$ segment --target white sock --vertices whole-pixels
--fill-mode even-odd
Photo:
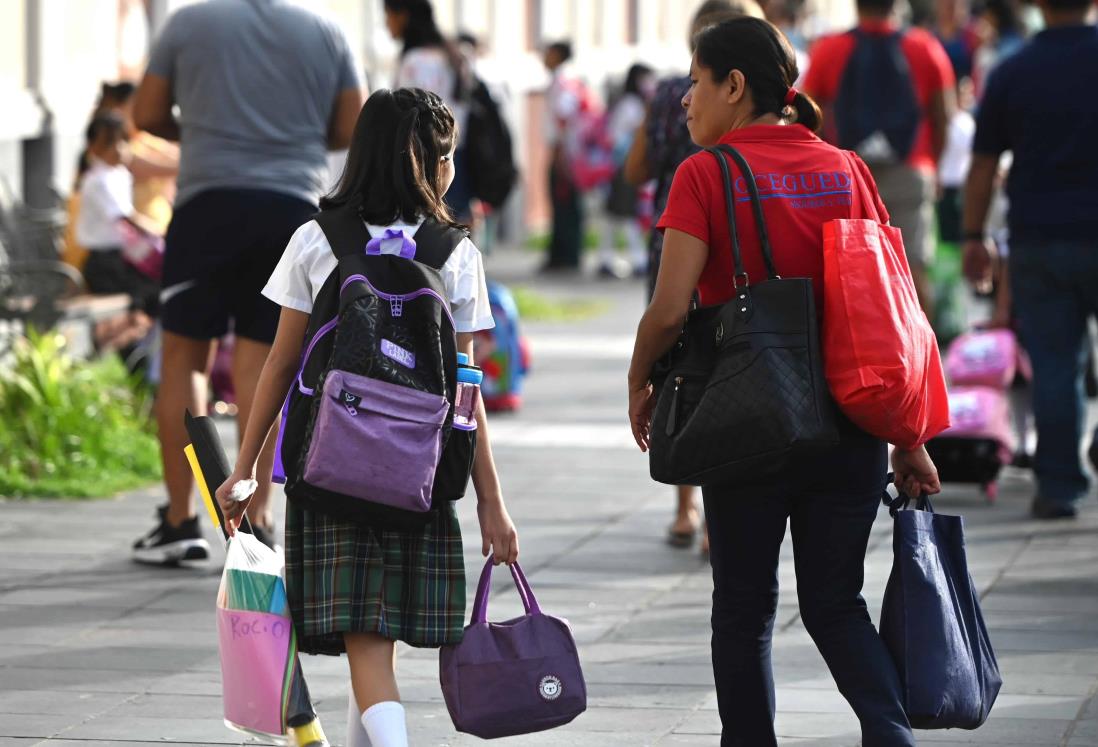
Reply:
[[[349,694],[348,703],[347,726],[347,738],[346,743],[347,747],[374,747],[362,723],[362,714],[358,707],[356,699],[352,689]]]
[[[361,721],[373,747],[408,747],[408,740],[405,716],[405,710],[401,703],[394,701],[385,701],[372,706],[362,714]]]

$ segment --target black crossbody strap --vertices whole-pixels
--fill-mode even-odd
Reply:
[[[744,157],[732,146],[725,144],[717,146],[718,150],[731,156],[736,162],[745,181],[748,190],[760,240],[760,246],[769,279],[776,279],[780,278],[773,261],[773,253],[763,212],[761,200],[752,170]],[[731,182],[727,188],[731,191]]]
[[[726,160],[716,148],[707,149],[717,160],[722,177],[725,204],[732,250],[733,268],[733,285],[738,288],[742,279],[744,285],[749,285],[749,278],[743,266],[741,248],[739,243],[735,213],[734,199],[730,172]]]

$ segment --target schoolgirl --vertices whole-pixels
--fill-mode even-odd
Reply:
[[[421,529],[404,529],[340,520],[287,502],[285,534],[287,591],[302,652],[349,656],[352,689],[348,719],[348,744],[354,747],[406,747],[407,725],[395,677],[395,641],[418,647],[438,647],[460,641],[464,624],[466,591],[460,526],[452,503],[444,502]],[[321,201],[321,211],[356,209],[372,238],[397,230],[414,239],[426,225],[432,235],[459,230],[442,199],[454,177],[453,152],[457,137],[454,116],[437,95],[418,89],[379,90],[368,99],[358,119],[342,179],[334,193]],[[332,248],[316,220],[297,229],[263,293],[282,307],[277,335],[262,374],[234,472],[216,493],[230,527],[235,527],[247,506],[229,498],[237,481],[254,478],[262,445],[272,433],[282,401],[298,370],[309,317],[322,285],[338,264]],[[457,350],[473,357],[472,333],[493,327],[480,254],[466,235],[461,237],[440,271],[457,332]],[[483,406],[476,413],[479,437],[472,471],[484,555],[492,554],[496,563],[515,563],[519,552],[517,533],[505,507],[491,451]],[[402,238],[382,240],[382,254],[400,254]]]

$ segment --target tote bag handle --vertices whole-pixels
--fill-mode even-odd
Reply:
[[[722,144],[714,149],[716,156],[720,153],[728,154],[736,163],[744,179],[756,224],[760,243],[760,249],[769,279],[781,279],[774,264],[772,248],[762,206],[760,194],[752,170],[743,155],[730,145]],[[731,172],[722,156],[720,160],[722,173],[725,183],[726,206],[731,213],[735,200]]]
[[[491,585],[491,577],[494,565],[490,557],[482,570],[472,611],[471,623],[487,623],[487,603]],[[541,614],[541,609],[521,568],[517,562],[510,566],[511,573],[517,587],[527,615]]]

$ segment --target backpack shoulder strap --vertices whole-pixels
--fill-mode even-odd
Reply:
[[[413,237],[416,245],[416,260],[436,270],[440,270],[447,261],[460,242],[469,236],[468,230],[444,225],[432,219],[428,219],[422,224]]]
[[[323,231],[337,259],[350,254],[363,251],[371,237],[357,210],[351,207],[346,206],[335,209],[320,211],[315,218]]]

